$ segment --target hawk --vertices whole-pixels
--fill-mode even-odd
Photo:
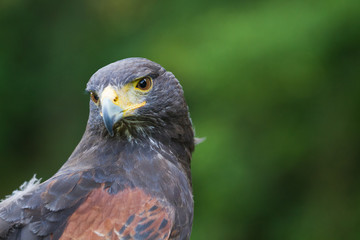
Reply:
[[[190,164],[195,142],[193,127],[180,83],[171,72],[166,71],[162,66],[145,58],[128,58],[110,64],[100,69],[90,78],[86,89],[90,94],[90,112],[85,132],[80,142],[66,162],[54,176],[42,183],[34,178],[0,203],[0,239],[40,240],[99,239],[189,239],[193,220],[193,202]]]

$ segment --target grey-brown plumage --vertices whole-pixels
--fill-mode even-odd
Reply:
[[[45,182],[30,184],[20,192],[0,203],[0,239],[183,239],[189,239],[191,231],[193,212],[190,165],[191,154],[194,149],[194,134],[186,103],[183,96],[183,91],[177,79],[158,64],[143,58],[129,58],[111,64],[97,71],[88,82],[87,89],[91,95],[89,120],[84,134],[80,142],[68,160],[54,176]]]

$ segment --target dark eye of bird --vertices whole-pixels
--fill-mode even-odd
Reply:
[[[145,77],[140,80],[139,81],[136,86],[136,88],[137,88],[144,91],[150,89],[151,85],[152,85],[152,81],[150,77]]]
[[[93,92],[90,92],[90,96],[92,101],[96,104],[98,104],[99,100],[99,98],[97,94]]]

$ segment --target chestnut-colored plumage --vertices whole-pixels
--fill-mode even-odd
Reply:
[[[97,71],[88,82],[87,89],[91,94],[89,118],[85,132],[80,142],[68,160],[55,175],[43,183],[33,180],[21,189],[0,203],[0,239],[45,240],[92,239],[190,239],[193,215],[193,205],[190,168],[191,154],[194,149],[194,134],[186,103],[183,96],[183,90],[174,75],[152,61],[142,58],[129,58],[111,64]]]

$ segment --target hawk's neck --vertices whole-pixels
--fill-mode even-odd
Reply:
[[[164,133],[156,132],[152,135],[134,136],[133,137],[117,135],[113,137],[109,136],[106,131],[93,131],[87,128],[80,142],[68,160],[59,171],[58,173],[67,172],[81,171],[99,168],[111,168],[116,169],[121,174],[127,174],[127,171],[134,169],[138,166],[141,168],[148,168],[157,167],[162,164],[161,168],[165,168],[169,164],[177,168],[185,175],[191,183],[190,167],[191,155],[193,148],[193,135],[190,134],[191,139],[186,141],[182,135],[180,139],[176,139],[171,136],[167,136],[166,131]]]

